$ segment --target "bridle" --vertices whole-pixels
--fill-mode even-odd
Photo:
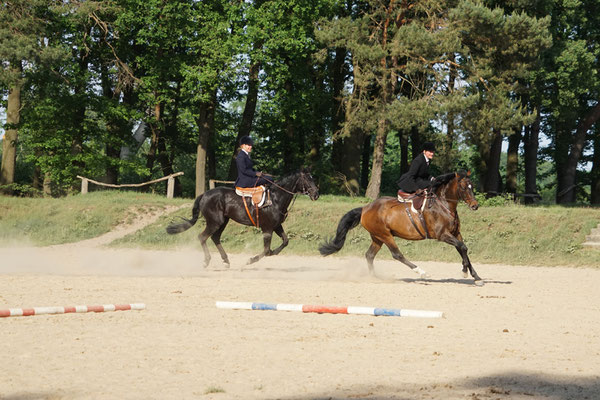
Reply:
[[[465,178],[464,176],[459,176],[456,184],[457,186],[456,192],[459,199],[455,200],[448,199],[444,197],[445,203],[457,203],[461,201],[461,200],[468,204],[465,192],[467,191],[467,189],[463,189],[460,183],[461,180]],[[443,209],[444,209],[454,218],[456,218],[454,214],[444,203],[440,201],[439,203]],[[436,198],[440,197],[433,192],[431,198]]]
[[[292,199],[291,204],[287,207],[285,212],[280,212],[285,218],[295,203],[298,194],[308,195],[310,198],[310,192],[309,190],[310,186],[308,182],[304,172],[300,172],[300,177],[296,181],[291,191],[285,188],[273,181],[267,178],[263,178],[273,185],[285,192],[292,195]],[[296,191],[299,181],[302,185],[302,192],[300,193]]]
[[[285,188],[273,181],[267,178],[263,178],[283,191],[289,194],[294,195],[295,200],[295,195],[300,194],[306,195],[310,196],[309,186],[305,173],[301,172],[299,177],[296,181],[291,191]],[[302,185],[302,191],[300,192],[296,191],[299,183],[303,184]]]

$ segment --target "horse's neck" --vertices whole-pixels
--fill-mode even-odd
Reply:
[[[293,192],[295,180],[289,179],[284,178],[282,181],[278,182],[271,186],[271,190],[273,197],[273,203],[278,205],[282,210],[286,210],[291,202],[294,196]]]
[[[457,189],[457,184],[454,180],[440,188],[441,196],[439,197],[443,197],[448,205],[449,209],[453,212],[455,212],[457,208],[458,201],[459,201]]]

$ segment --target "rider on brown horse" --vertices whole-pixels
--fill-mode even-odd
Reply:
[[[397,183],[399,187],[398,195],[399,197],[412,200],[414,205],[415,209],[420,210],[423,200],[422,192],[431,186],[434,180],[429,171],[429,165],[435,153],[435,145],[431,142],[426,142],[423,146],[423,152],[414,158],[408,171],[400,177]]]

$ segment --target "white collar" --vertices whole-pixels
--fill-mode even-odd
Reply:
[[[241,148],[240,150],[244,152],[248,155],[250,154],[245,150]]]

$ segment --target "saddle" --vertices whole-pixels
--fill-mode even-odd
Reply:
[[[413,193],[408,193],[398,189],[398,201],[402,203],[411,203],[410,211],[406,207],[406,212],[412,224],[421,237],[425,239],[430,238],[428,228],[423,213],[425,207],[427,202],[427,189],[420,189]],[[420,230],[412,216],[411,211],[417,214],[420,220],[424,233]]]
[[[398,189],[397,197],[399,202],[404,203],[411,203],[411,210],[416,213],[421,213],[425,207],[427,200],[427,191],[423,189],[419,189],[414,193],[408,193]]]
[[[237,194],[243,197],[250,197],[253,205],[259,208],[270,205],[270,193],[263,184],[255,187],[247,188],[235,187],[236,194]]]
[[[241,195],[248,216],[253,225],[258,228],[259,226],[259,209],[268,206],[272,204],[270,197],[270,191],[268,191],[264,185],[248,188],[235,187],[236,194]],[[255,214],[256,222],[252,217],[252,216],[245,199],[247,197],[251,197],[251,202],[255,207]]]

